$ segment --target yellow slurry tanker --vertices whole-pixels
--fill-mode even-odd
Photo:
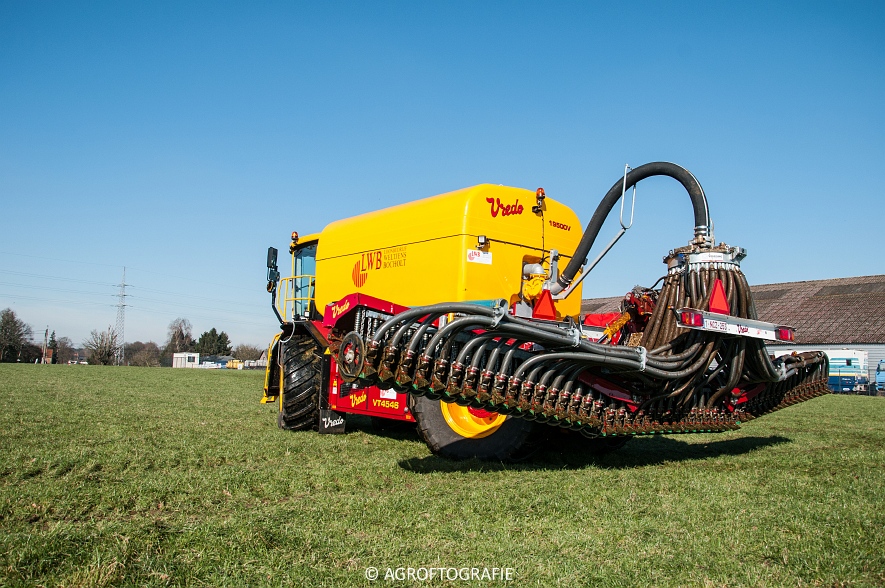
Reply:
[[[739,264],[747,252],[713,240],[706,197],[694,175],[676,164],[657,162],[630,170],[609,189],[583,233],[573,210],[538,191],[484,184],[333,222],[319,233],[291,236],[291,276],[280,278],[277,249],[268,249],[268,290],[282,329],[270,344],[263,402],[279,404],[278,423],[283,429],[343,432],[347,412],[414,423],[433,453],[455,458],[509,459],[518,454],[535,426],[563,427],[580,432],[604,449],[616,448],[634,435],[724,431],[763,414],[828,392],[826,356],[818,351],[772,358],[764,341],[791,341],[791,327],[758,321],[750,290]],[[637,287],[625,296],[620,314],[580,316],[579,283],[626,229],[588,266],[588,255],[607,215],[641,179],[661,175],[677,179],[688,192],[694,211],[693,235],[688,245],[671,250],[665,258],[666,274],[650,288]]]

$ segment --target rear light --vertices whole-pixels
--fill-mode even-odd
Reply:
[[[700,327],[703,326],[703,315],[700,313],[687,311],[683,311],[680,317],[680,321],[683,325],[688,326]]]
[[[775,335],[778,340],[783,341],[787,341],[789,342],[794,341],[794,334],[793,330],[787,327],[778,327],[775,331]]]

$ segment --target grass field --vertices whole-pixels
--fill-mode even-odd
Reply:
[[[272,407],[258,405],[263,374],[251,372],[3,364],[0,375],[0,586],[116,586],[120,585],[257,586],[323,586],[412,585],[409,581],[384,580],[387,567],[512,567],[513,581],[420,581],[420,586],[486,585],[591,586],[884,586],[885,574],[885,398],[828,396],[770,415],[726,434],[637,438],[616,454],[594,459],[564,442],[518,465],[444,461],[433,456],[411,432],[379,434],[362,418],[348,420],[349,434],[334,436],[279,431]],[[378,567],[381,578],[372,584],[364,578],[366,567]]]

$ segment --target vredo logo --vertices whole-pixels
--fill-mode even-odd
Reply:
[[[521,215],[523,212],[523,206],[519,204],[518,199],[512,204],[502,204],[500,198],[486,198],[486,202],[491,205],[491,215],[493,218],[498,216],[499,212],[501,216]]]
[[[361,287],[366,283],[369,270],[381,269],[382,257],[382,252],[379,250],[360,254],[360,258],[356,263],[352,271],[352,281],[357,288]]]
[[[322,419],[324,428],[331,428],[340,426],[345,424],[345,421],[343,417],[331,417],[324,416]]]
[[[363,393],[358,393],[350,396],[351,402],[351,407],[354,408],[362,404],[366,403],[367,399],[367,392],[361,392]]]
[[[350,300],[345,300],[342,304],[333,304],[331,311],[333,319],[337,318],[346,312],[350,307]]]

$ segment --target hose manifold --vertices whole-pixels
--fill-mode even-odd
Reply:
[[[746,257],[747,252],[745,248],[720,243],[719,245],[699,247],[695,245],[690,245],[671,250],[663,261],[667,265],[669,272],[704,268],[708,269],[712,267],[726,269],[740,269],[740,262]]]

